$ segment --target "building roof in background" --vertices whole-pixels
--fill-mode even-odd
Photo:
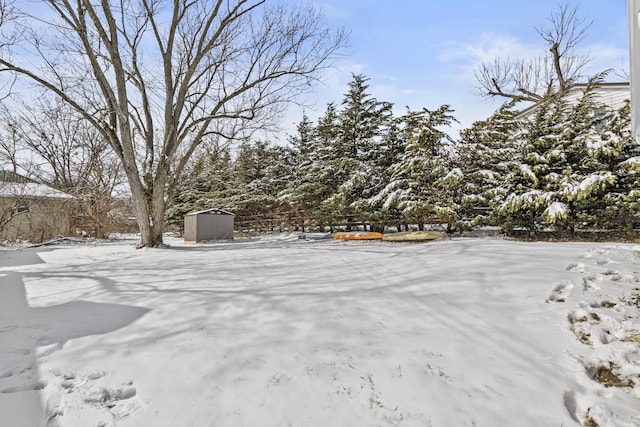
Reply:
[[[65,200],[75,198],[71,195],[55,189],[45,184],[38,183],[28,178],[13,172],[0,170],[0,197],[7,198],[34,199],[52,199]]]

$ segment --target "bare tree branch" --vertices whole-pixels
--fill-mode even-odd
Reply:
[[[574,82],[583,77],[584,70],[588,64],[589,58],[577,53],[577,49],[586,36],[592,23],[580,17],[576,8],[565,5],[559,7],[558,11],[550,14],[548,27],[534,28],[548,47],[548,53],[543,56],[532,59],[505,59],[497,58],[491,63],[482,63],[475,74],[478,84],[477,88],[481,96],[492,97],[496,96],[510,99],[537,102],[557,92],[564,90]]]

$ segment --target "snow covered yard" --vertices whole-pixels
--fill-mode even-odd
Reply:
[[[134,242],[61,246],[36,249],[0,251],[0,259],[14,257],[14,264],[0,268],[0,426],[83,426],[266,426],[636,426],[640,425],[640,247],[636,245],[592,243],[529,243],[487,239],[454,239],[423,244],[299,240],[291,234],[192,246],[173,240],[169,249],[134,250]]]

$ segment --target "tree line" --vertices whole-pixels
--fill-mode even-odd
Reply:
[[[391,103],[380,101],[368,93],[368,77],[355,74],[340,104],[331,103],[315,124],[304,114],[287,146],[271,145],[263,141],[244,141],[235,152],[229,147],[217,145],[198,157],[181,181],[168,209],[168,221],[178,225],[187,211],[216,207],[234,211],[239,220],[269,218],[289,227],[325,229],[359,222],[375,228],[395,227],[399,229],[408,225],[440,224],[448,231],[471,229],[483,225],[499,226],[507,233],[521,229],[532,231],[549,228],[570,232],[595,229],[632,230],[640,209],[640,148],[631,138],[629,102],[616,111],[598,99],[597,89],[604,75],[596,76],[580,89],[576,100],[569,87],[550,95],[540,103],[528,119],[521,117],[519,100],[508,101],[490,117],[462,130],[456,139],[451,136],[456,114],[449,105],[395,114]]]
[[[135,0],[108,2],[45,0],[35,8],[25,2],[0,0],[0,106],[5,117],[0,128],[0,153],[3,163],[87,200],[84,216],[91,219],[97,234],[107,234],[114,193],[127,188],[140,232],[140,246],[161,246],[165,222],[179,223],[184,211],[212,206],[230,209],[243,218],[282,218],[299,226],[329,226],[354,219],[378,227],[441,222],[450,230],[496,223],[508,229],[550,226],[571,230],[586,227],[630,227],[637,210],[637,153],[628,133],[628,111],[609,111],[593,99],[594,78],[579,104],[567,103],[566,94],[574,83],[583,79],[588,60],[576,51],[591,24],[564,5],[550,17],[548,28],[535,29],[549,49],[535,59],[499,58],[481,65],[476,73],[480,95],[513,100],[492,117],[465,130],[460,138],[452,139],[449,130],[456,117],[448,105],[396,115],[390,103],[379,101],[367,93],[367,77],[355,75],[341,105],[330,104],[316,124],[304,117],[286,148],[255,140],[255,132],[271,127],[285,106],[307,90],[340,55],[348,40],[345,29],[330,29],[322,13],[310,4],[284,4],[269,0]],[[524,122],[516,118],[517,104],[522,100],[542,102],[534,121]]]

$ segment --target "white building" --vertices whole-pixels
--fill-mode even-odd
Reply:
[[[614,111],[619,109],[624,105],[625,101],[630,99],[630,86],[629,82],[604,82],[598,84],[594,90],[595,94],[595,100],[607,106]],[[588,84],[585,83],[573,84],[569,89],[565,99],[571,104],[580,99],[583,95]],[[517,117],[519,119],[527,119],[532,118],[536,110],[541,102],[533,104],[520,112]]]

